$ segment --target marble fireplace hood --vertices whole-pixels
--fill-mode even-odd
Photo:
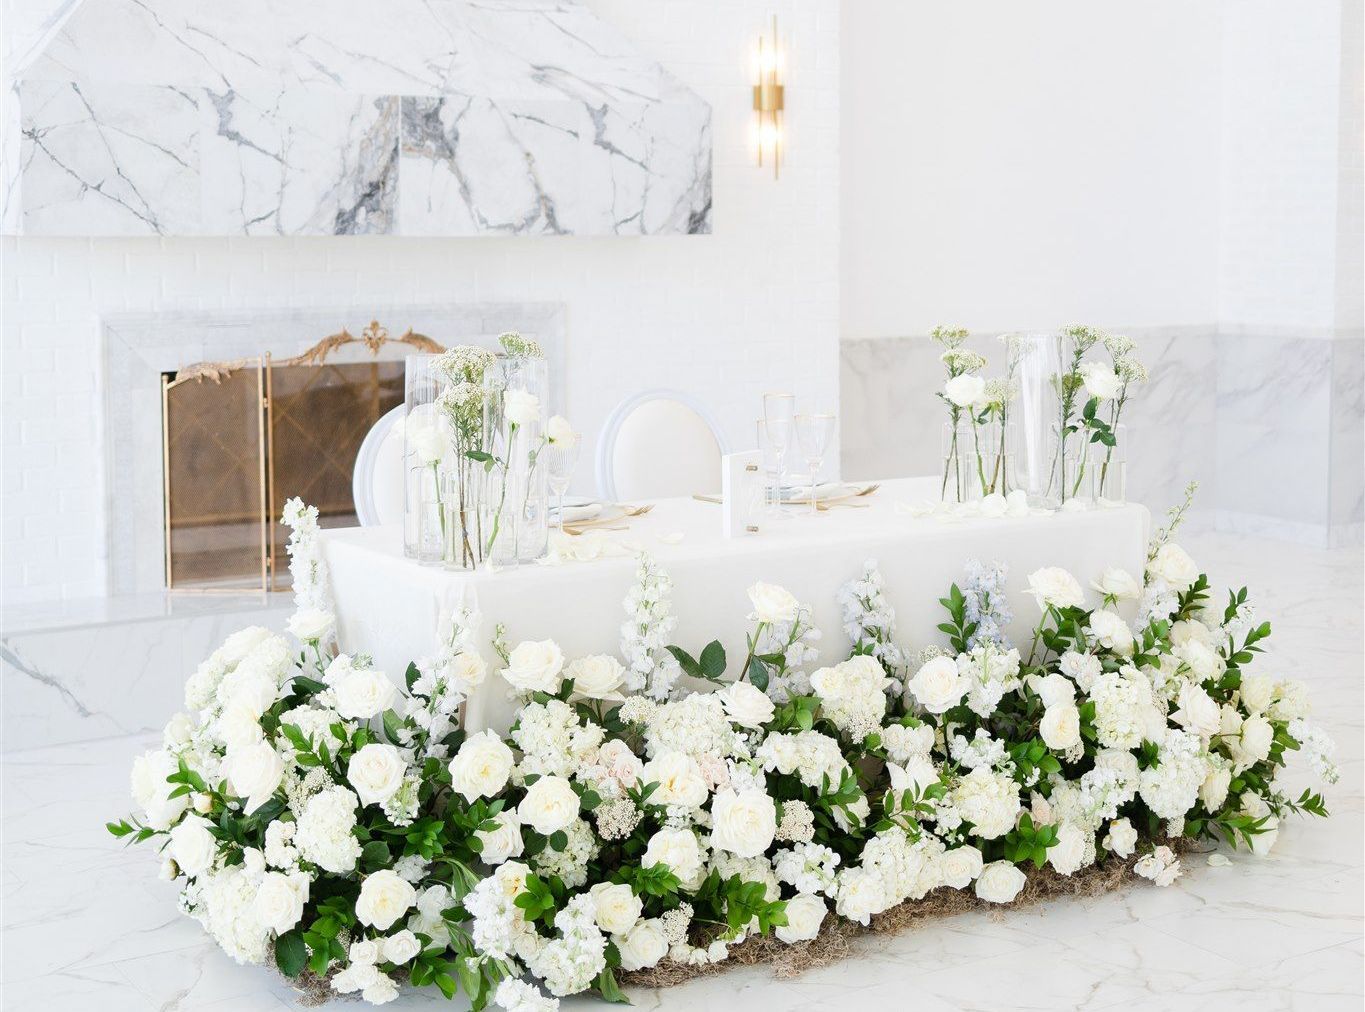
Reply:
[[[315,235],[319,234],[488,235],[709,233],[711,184],[710,106],[576,0],[212,0],[73,0],[63,18],[17,66],[6,83],[6,111],[20,123],[18,152],[6,152],[5,232],[39,235]]]

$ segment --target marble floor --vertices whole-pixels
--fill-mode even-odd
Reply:
[[[768,1012],[824,1008],[1001,1009],[1361,1009],[1362,1003],[1363,792],[1362,553],[1358,550],[1329,552],[1238,536],[1202,535],[1185,541],[1218,584],[1246,585],[1275,630],[1260,670],[1279,670],[1310,682],[1321,720],[1338,741],[1342,779],[1328,794],[1331,820],[1287,824],[1269,858],[1232,854],[1230,867],[1210,867],[1202,857],[1187,858],[1187,874],[1164,891],[1140,883],[1120,894],[1011,911],[973,913],[929,923],[901,936],[866,940],[855,957],[796,979],[777,980],[764,968],[739,969],[668,991],[632,993],[636,1007],[697,1011],[752,1006]],[[143,1012],[150,1010],[272,1010],[296,1008],[291,991],[266,969],[237,967],[208,941],[195,923],[176,914],[173,886],[156,880],[156,861],[111,840],[101,826],[125,810],[128,760],[151,740],[137,736],[9,753],[3,757],[3,1007],[8,1010]],[[409,994],[391,1009],[450,1008],[438,995]],[[1308,783],[1306,770],[1290,778]]]

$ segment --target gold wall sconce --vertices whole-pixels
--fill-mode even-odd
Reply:
[[[784,87],[782,80],[785,75],[784,59],[785,55],[779,43],[776,15],[773,15],[771,38],[758,37],[756,81],[753,87],[753,107],[756,117],[756,136],[757,164],[763,168],[765,159],[771,163],[775,180],[779,177],[784,145],[783,131]]]

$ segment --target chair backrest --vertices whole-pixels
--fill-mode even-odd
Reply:
[[[608,418],[597,451],[597,479],[599,495],[608,502],[720,492],[720,460],[727,447],[719,426],[705,405],[680,390],[657,389],[636,394],[619,404]]]
[[[384,414],[372,427],[361,444],[353,473],[353,495],[357,517],[361,527],[401,523],[403,518],[403,438],[401,422],[405,407],[401,405]]]

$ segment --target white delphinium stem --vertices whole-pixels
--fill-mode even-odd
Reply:
[[[655,562],[648,553],[640,553],[635,581],[623,601],[627,618],[621,629],[621,652],[628,670],[625,686],[631,693],[643,692],[656,699],[667,699],[681,672],[678,662],[666,648],[676,623],[671,608],[672,579]]]
[[[841,607],[845,633],[853,645],[854,652],[873,656],[881,663],[893,681],[887,692],[898,697],[903,690],[905,659],[903,650],[895,641],[895,611],[885,596],[885,582],[875,559],[867,559],[860,576],[846,582],[837,593]]]

